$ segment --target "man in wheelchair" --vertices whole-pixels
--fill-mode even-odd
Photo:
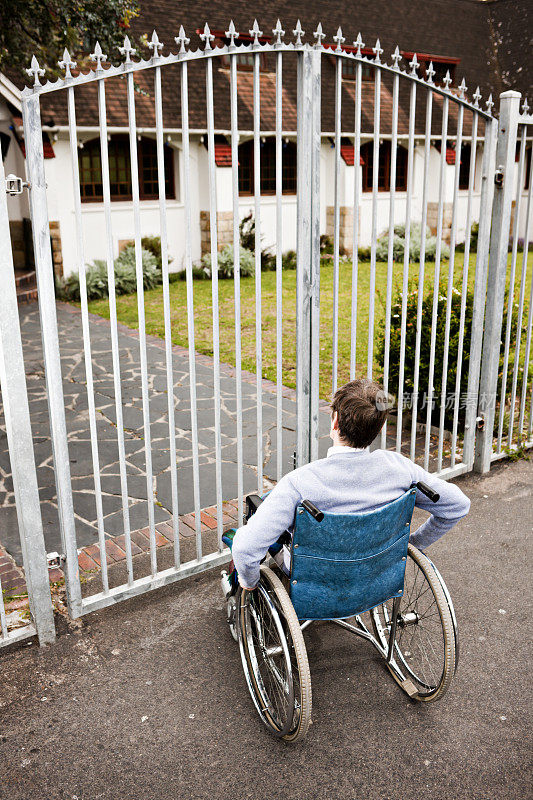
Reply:
[[[235,569],[230,576],[223,571],[222,583],[231,633],[238,640],[245,677],[255,707],[270,732],[290,743],[305,737],[311,720],[311,675],[302,631],[316,620],[329,621],[370,642],[376,648],[395,680],[412,700],[429,702],[440,699],[450,686],[458,663],[459,645],[456,620],[450,594],[438,570],[425,554],[425,550],[469,512],[470,502],[459,488],[430,474],[397,452],[369,449],[384,424],[388,411],[388,400],[382,389],[370,380],[355,380],[340,388],[333,397],[330,436],[333,441],[326,458],[309,463],[284,476],[265,498],[247,497],[247,524],[222,538],[231,547]],[[409,532],[414,505],[430,512],[430,516],[413,534]],[[269,554],[275,558],[282,575],[263,563]]]
[[[411,536],[409,541],[422,552],[468,514],[471,502],[459,488],[430,474],[407,458],[397,452],[381,450],[370,451],[369,447],[381,430],[388,414],[388,400],[382,389],[369,379],[353,380],[338,390],[333,398],[330,436],[334,445],[328,449],[327,457],[305,465],[284,476],[259,506],[246,525],[237,530],[232,542],[232,556],[242,588],[252,589],[259,582],[260,564],[270,548],[284,532],[292,528],[297,506],[305,500],[309,501],[321,511],[347,514],[377,509],[398,498],[414,484],[423,482],[440,496],[436,503],[418,489],[414,505],[432,514]]]

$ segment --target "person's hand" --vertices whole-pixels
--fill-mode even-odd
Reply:
[[[241,588],[247,591],[252,591],[257,587],[248,587],[244,585],[240,577],[239,577],[238,581]]]

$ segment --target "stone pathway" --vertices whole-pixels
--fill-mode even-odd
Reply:
[[[63,385],[78,548],[92,546],[97,540],[96,513],[81,318],[79,309],[58,302],[57,309],[63,373]],[[59,528],[38,309],[37,304],[27,304],[20,311],[30,410],[47,551],[62,551]],[[106,537],[113,538],[123,534],[123,527],[109,321],[91,315],[91,333],[100,466]],[[138,333],[121,325],[119,329],[125,443],[131,530],[142,530],[148,524],[148,513]],[[163,340],[148,336],[148,361],[155,517],[158,527],[170,519],[172,511],[165,355]],[[189,514],[194,510],[188,350],[174,345],[173,355],[175,412],[180,516]],[[213,506],[216,501],[215,464],[214,399],[212,358],[196,355],[201,508]],[[235,370],[227,365],[221,365],[221,416],[223,499],[230,500],[237,496],[237,471]],[[6,435],[0,406],[0,542],[19,564],[21,555]],[[255,375],[242,373],[243,415],[244,492],[257,491],[256,398]],[[276,385],[263,380],[263,442],[265,486],[276,478]],[[293,389],[283,389],[283,469],[290,470],[295,446],[296,408]],[[323,413],[321,420],[320,456],[324,455],[329,445],[329,418]]]

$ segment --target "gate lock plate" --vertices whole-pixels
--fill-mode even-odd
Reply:
[[[6,178],[6,190],[7,194],[12,195],[22,195],[24,188],[29,188],[30,184],[22,179],[23,178],[18,177],[13,174],[9,174]]]
[[[496,169],[494,176],[494,182],[496,187],[500,188],[503,186],[504,172],[502,167],[501,166]]]

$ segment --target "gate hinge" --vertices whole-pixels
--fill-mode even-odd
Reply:
[[[6,178],[6,190],[7,194],[12,195],[22,195],[24,188],[30,188],[30,183],[17,176],[13,174],[9,174]]]
[[[63,563],[67,560],[65,554],[61,554],[55,551],[47,553],[47,562],[49,569],[56,567],[62,568]]]

